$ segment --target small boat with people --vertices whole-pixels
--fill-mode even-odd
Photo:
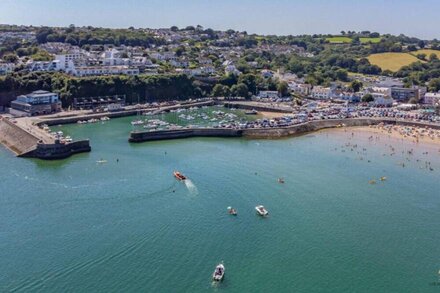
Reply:
[[[228,207],[227,209],[229,214],[235,216],[237,216],[238,212],[237,214],[237,210],[231,207]]]
[[[219,282],[223,280],[225,273],[225,268],[223,264],[224,263],[221,263],[217,265],[213,274],[213,280]]]
[[[282,184],[286,183],[285,182],[284,178],[278,178],[278,183]]]
[[[178,171],[174,171],[174,173],[173,173],[176,178],[177,179],[181,181],[183,181],[187,179],[186,176],[185,176],[181,173]]]
[[[264,217],[268,215],[269,214],[268,212],[263,205],[259,205],[255,207],[256,210],[259,215]]]

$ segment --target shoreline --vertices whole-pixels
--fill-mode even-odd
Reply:
[[[428,129],[421,127],[407,127],[399,125],[372,125],[368,126],[343,127],[344,131],[349,131],[356,133],[368,133],[372,135],[380,135],[414,144],[416,146],[420,144],[428,144],[434,146],[440,147],[440,130],[436,130]],[[343,131],[342,129],[336,129],[336,128],[332,130],[339,131]],[[413,135],[408,135],[408,131]],[[430,132],[432,133],[430,135],[426,134]]]

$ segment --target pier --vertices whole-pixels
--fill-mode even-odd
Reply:
[[[436,129],[440,129],[440,125],[427,123],[406,121],[393,119],[365,118],[353,118],[349,119],[339,119],[317,120],[294,125],[285,127],[261,128],[247,128],[243,129],[227,128],[193,128],[174,130],[144,131],[135,131],[131,132],[128,141],[134,143],[170,139],[197,137],[235,137],[258,138],[279,138],[300,135],[329,128],[363,126],[377,125],[381,123],[403,125],[407,126],[428,127]]]

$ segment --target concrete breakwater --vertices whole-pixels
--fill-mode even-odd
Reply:
[[[191,137],[237,137],[260,138],[278,138],[299,135],[328,128],[333,128],[343,126],[347,127],[376,125],[380,123],[405,125],[408,126],[427,127],[440,129],[440,125],[427,123],[405,121],[393,119],[367,118],[354,118],[350,119],[337,119],[312,121],[286,127],[270,128],[256,128],[240,129],[218,128],[201,128],[189,129],[171,130],[130,132],[129,142],[140,142]]]
[[[140,142],[160,140],[171,139],[187,138],[192,137],[238,137],[242,136],[243,130],[232,129],[210,128],[196,128],[192,129],[167,130],[155,131],[130,132],[129,142]]]

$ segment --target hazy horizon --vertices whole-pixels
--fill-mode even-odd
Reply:
[[[206,28],[221,30],[231,29],[266,35],[337,34],[342,30],[367,31],[374,31],[384,34],[403,34],[424,39],[440,38],[440,34],[437,29],[440,25],[440,20],[435,13],[440,7],[440,3],[433,0],[421,0],[417,3],[406,0],[374,0],[357,3],[347,0],[330,1],[312,0],[306,3],[299,1],[275,0],[270,2],[262,0],[245,0],[239,1],[225,0],[220,3],[200,0],[185,1],[169,0],[151,0],[147,1],[135,0],[126,0],[122,6],[117,0],[97,0],[93,1],[79,0],[74,2],[64,3],[54,0],[41,1],[37,0],[0,0],[0,23],[21,25],[48,26],[66,26],[73,24],[80,26],[92,26],[114,28],[127,28],[131,26],[138,28],[167,28],[175,25],[181,28],[199,24]]]

